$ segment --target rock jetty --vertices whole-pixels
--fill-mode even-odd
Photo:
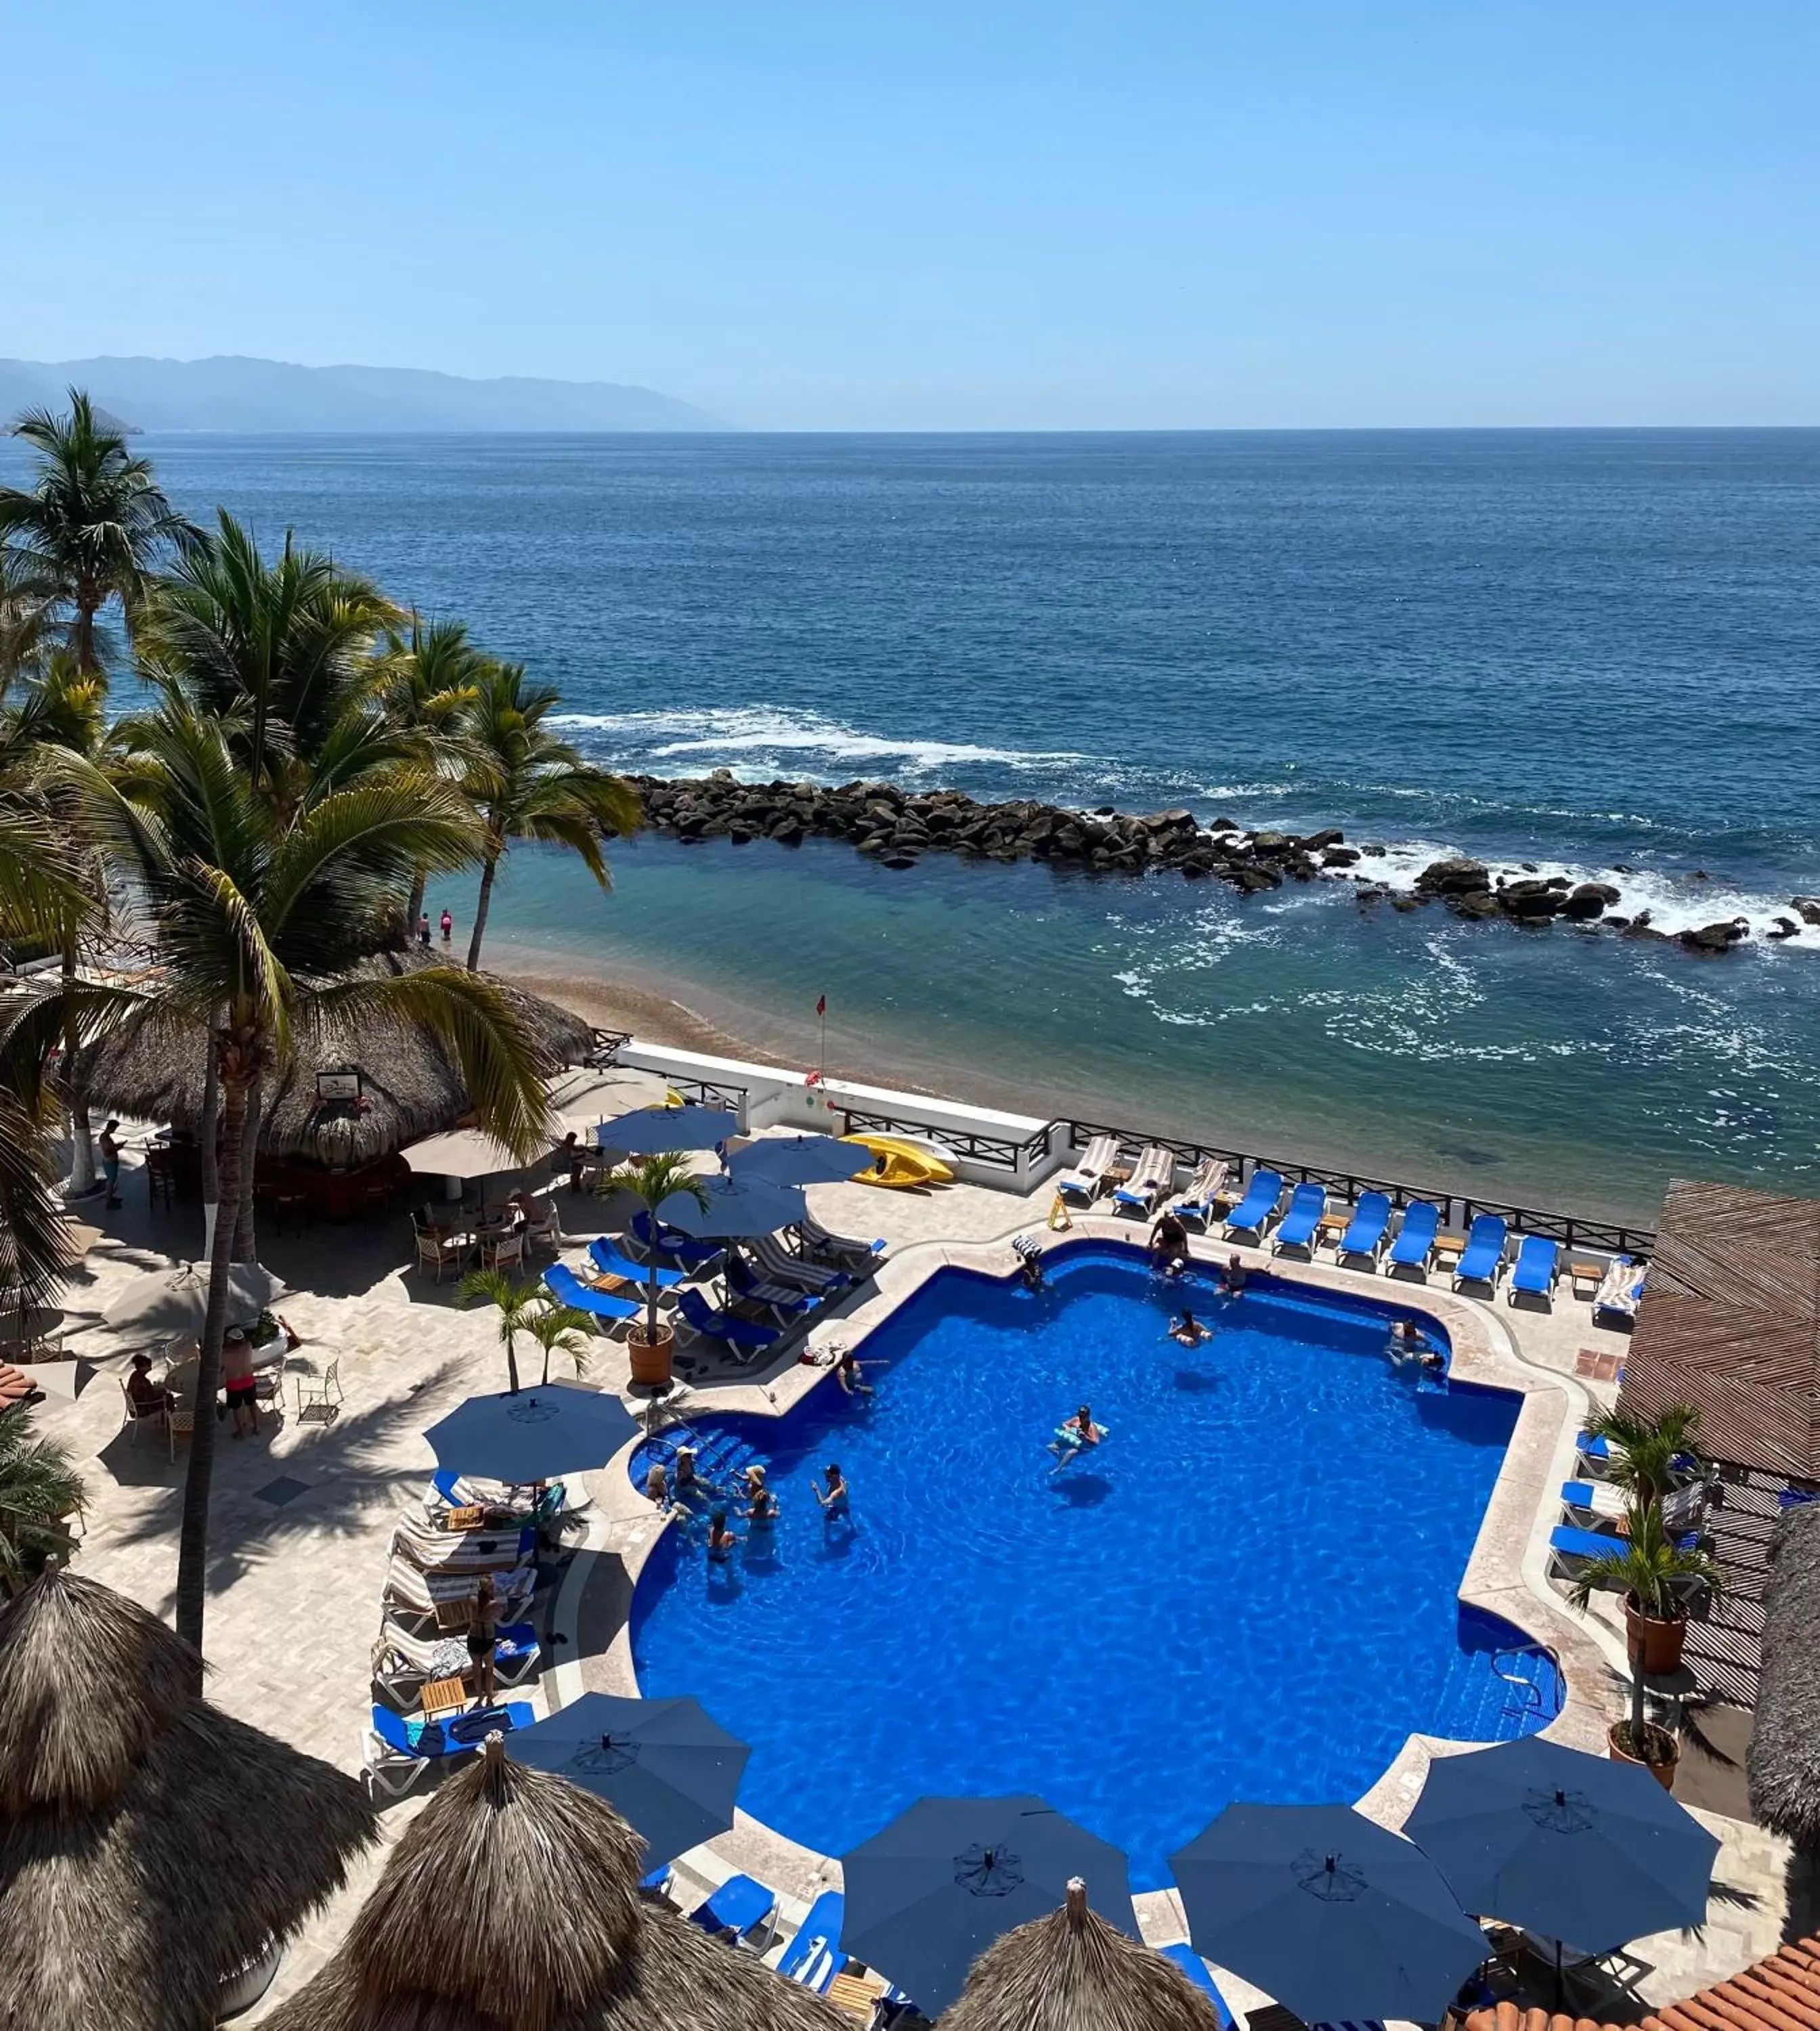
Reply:
[[[1028,799],[985,803],[956,788],[910,792],[889,782],[855,781],[834,788],[806,781],[748,783],[720,769],[704,777],[629,777],[648,824],[688,844],[723,837],[737,845],[763,840],[794,847],[811,836],[844,840],[888,869],[908,869],[931,852],[1005,863],[1030,859],[1113,876],[1174,870],[1188,880],[1218,879],[1245,893],[1325,878],[1353,882],[1362,907],[1386,901],[1402,911],[1437,903],[1468,919],[1498,919],[1538,928],[1558,919],[1583,926],[1602,921],[1630,937],[1659,937],[1646,910],[1630,917],[1611,915],[1622,893],[1609,882],[1572,882],[1563,877],[1509,879],[1471,858],[1445,858],[1419,871],[1411,894],[1374,879],[1369,863],[1386,855],[1382,844],[1350,844],[1338,828],[1300,835],[1267,829],[1248,832],[1232,818],[1218,816],[1205,825],[1181,807],[1139,816],[1105,806],[1087,812]],[[1678,941],[1695,952],[1726,951],[1749,934],[1739,919],[1680,933]],[[1789,906],[1805,922],[1820,923],[1820,903],[1798,897]]]

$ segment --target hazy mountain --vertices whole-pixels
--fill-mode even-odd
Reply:
[[[683,431],[727,428],[719,419],[680,400],[641,387],[604,382],[571,382],[515,377],[477,381],[421,370],[342,366],[315,368],[241,356],[218,356],[193,361],[107,357],[54,363],[0,360],[0,418],[37,404],[61,406],[69,386],[86,389],[98,404],[140,430],[238,432]]]

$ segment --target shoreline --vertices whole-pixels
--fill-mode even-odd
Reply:
[[[830,1027],[824,1068],[829,1076],[927,1097],[994,1107],[1045,1120],[1085,1120],[1266,1155],[1284,1164],[1300,1163],[1400,1183],[1438,1195],[1538,1206],[1578,1218],[1644,1228],[1654,1225],[1660,1202],[1569,1192],[1561,1202],[1519,1188],[1516,1179],[1475,1178],[1442,1161],[1412,1166],[1397,1155],[1334,1138],[1323,1148],[1290,1129],[1266,1129],[1218,1116],[1218,1103],[1187,1106],[1179,1120],[1166,1124],[1140,1103],[1127,1108],[1110,1094],[1091,1095],[934,1058],[923,1061]],[[707,985],[602,956],[599,964],[613,968],[613,978],[588,971],[580,955],[504,937],[487,958],[487,967],[601,1027],[625,1030],[653,1044],[798,1071],[816,1064],[816,1024],[729,999]]]

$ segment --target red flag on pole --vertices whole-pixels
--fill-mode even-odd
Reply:
[[[825,993],[819,997],[816,1007],[816,1012],[819,1016],[825,1017],[826,1008],[826,1001]]]

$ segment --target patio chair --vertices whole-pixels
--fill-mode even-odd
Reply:
[[[371,1653],[372,1682],[404,1712],[416,1704],[423,1683],[431,1679],[459,1676],[466,1680],[474,1670],[463,1636],[431,1635],[410,1630],[389,1617],[384,1620]],[[527,1622],[497,1627],[494,1661],[498,1683],[513,1688],[524,1683],[537,1668],[541,1655],[534,1626]]]
[[[535,1221],[526,1217],[521,1235],[527,1250],[535,1246],[548,1248],[553,1258],[560,1254],[565,1239],[554,1198],[541,1200],[542,1217]]]
[[[445,1268],[453,1268],[458,1274],[461,1272],[468,1251],[468,1243],[461,1237],[415,1224],[416,1265],[419,1269],[434,1269],[438,1284]]]
[[[131,1432],[131,1442],[136,1444],[140,1427],[149,1424],[167,1426],[170,1407],[167,1398],[162,1395],[155,1401],[143,1404],[136,1403],[131,1395],[127,1376],[122,1375],[117,1378],[122,1398],[122,1421],[121,1429]]]
[[[374,1704],[364,1758],[364,1774],[371,1793],[401,1798],[431,1762],[449,1761],[479,1752],[490,1732],[506,1733],[533,1725],[535,1716],[529,1702],[515,1702],[468,1711],[445,1720],[408,1720],[385,1707]]]
[[[516,1273],[521,1273],[524,1265],[525,1234],[521,1231],[483,1236],[481,1245],[483,1265],[488,1269],[508,1269]]]
[[[297,1414],[300,1422],[314,1416],[329,1422],[345,1399],[339,1377],[339,1356],[331,1358],[320,1369],[310,1358],[294,1355],[292,1359],[296,1395]]]

